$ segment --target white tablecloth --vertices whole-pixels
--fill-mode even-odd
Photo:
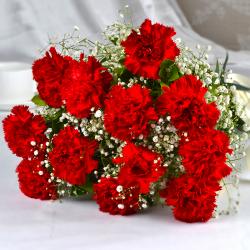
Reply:
[[[116,216],[112,216],[98,211],[98,207],[93,201],[85,200],[65,200],[62,202],[44,202],[27,198],[19,192],[15,172],[15,168],[20,159],[11,154],[4,142],[2,129],[1,127],[0,138],[0,250],[53,250],[58,249],[62,250],[66,249],[75,250],[92,250],[96,249],[103,250],[126,250],[130,249],[143,250],[151,249],[158,250],[209,250],[213,249],[230,250],[250,250],[250,183],[241,183],[240,187],[241,191],[241,206],[239,214],[232,216],[223,216],[217,219],[213,219],[207,223],[188,224],[177,221],[173,218],[170,209],[158,207],[151,209],[145,213],[126,217]]]

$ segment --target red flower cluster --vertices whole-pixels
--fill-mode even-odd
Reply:
[[[174,214],[176,218],[187,222],[206,221],[210,219],[214,210],[216,193],[220,188],[218,182],[224,177],[231,173],[231,168],[225,164],[226,160],[226,153],[231,153],[229,146],[229,138],[225,133],[214,129],[219,116],[219,112],[214,103],[207,104],[204,96],[207,90],[195,76],[184,76],[164,89],[164,93],[158,98],[158,111],[163,115],[170,114],[173,125],[179,130],[179,134],[182,136],[179,147],[179,154],[182,158],[182,162],[186,172],[185,174],[168,182],[166,188],[161,194],[166,200],[166,204],[174,206]],[[183,135],[187,132],[187,138]]]
[[[44,200],[57,199],[57,193],[56,189],[55,184],[47,182],[49,181],[50,175],[47,170],[47,169],[43,167],[40,165],[40,161],[36,159],[30,160],[23,159],[21,162],[18,166],[16,170],[18,177],[20,190],[27,196],[31,198],[39,199]]]
[[[157,107],[158,112],[162,115],[170,114],[171,120],[174,126],[180,131],[186,131],[195,130],[208,127],[213,128],[216,124],[220,113],[216,107],[215,103],[207,104],[205,100],[204,96],[207,91],[206,87],[202,87],[202,82],[192,75],[186,75],[177,80],[170,85],[170,87],[163,87],[163,94],[158,98]]]
[[[35,115],[30,112],[29,111],[27,106],[16,106],[11,110],[11,114],[6,117],[3,122],[3,130],[4,128],[5,139],[13,153],[20,157],[25,158],[31,158],[35,157],[34,152],[36,149],[38,153],[37,157],[43,156],[45,148],[46,138],[44,133],[47,128],[45,121],[43,117],[39,115]],[[35,145],[31,145],[33,141]]]
[[[126,40],[121,43],[125,50],[126,55],[124,64],[132,73],[137,74],[146,78],[159,79],[158,73],[160,68],[160,65],[164,60],[169,59],[174,60],[179,54],[179,50],[174,42],[171,37],[175,35],[174,29],[157,23],[152,25],[151,21],[147,18],[142,24],[140,28],[140,34],[134,31],[128,36]]]
[[[123,180],[124,181],[128,179],[135,183],[137,183],[140,188],[140,193],[148,193],[149,191],[150,184],[159,180],[159,178],[163,176],[166,170],[162,165],[162,156],[149,150],[146,148],[140,146],[136,146],[132,143],[128,143],[122,150],[122,157],[114,158],[113,162],[122,166],[118,176],[119,180]]]
[[[95,140],[91,140],[83,136],[73,127],[68,126],[61,130],[53,139],[54,148],[49,154],[49,158],[50,162],[54,169],[54,175],[59,178],[66,181],[71,184],[78,185],[83,185],[86,180],[86,175],[90,173],[97,168],[98,164],[97,160],[93,159],[95,152],[98,146],[98,144]]]
[[[208,182],[205,178],[194,177],[189,175],[182,175],[181,177],[174,179],[170,180],[166,189],[161,192],[161,196],[166,198],[167,205],[174,207],[174,215],[176,219],[187,222],[204,222],[209,220],[212,216],[215,207],[215,203],[216,199],[215,192],[220,190],[219,182],[212,181]]]
[[[149,121],[155,121],[159,118],[154,108],[152,99],[150,95],[150,90],[139,85],[140,84],[136,84],[129,88],[125,88],[119,85],[112,87],[109,93],[105,102],[104,120],[104,124],[106,129],[112,136],[122,140],[131,140],[136,138],[140,135],[147,136],[149,132]]]
[[[226,176],[229,175],[232,169],[225,164],[226,160],[226,153],[230,153],[233,151],[229,147],[229,139],[227,135],[221,131],[212,129],[203,129],[201,134],[197,133],[190,136],[188,141],[182,140],[179,147],[179,153],[182,157],[182,161],[184,166],[187,173],[202,177],[203,178],[209,178],[214,179],[219,181]]]
[[[220,113],[215,103],[207,103],[205,97],[207,89],[195,76],[186,75],[173,82],[169,87],[163,87],[163,94],[157,97],[161,87],[159,77],[160,64],[167,59],[174,60],[180,52],[172,38],[175,34],[175,29],[158,24],[153,24],[146,18],[138,32],[134,30],[121,44],[125,52],[125,61],[121,52],[120,67],[107,69],[93,56],[84,59],[83,53],[77,61],[68,56],[61,55],[52,47],[43,58],[34,62],[33,69],[34,78],[37,82],[39,95],[50,107],[59,108],[55,111],[44,109],[44,118],[40,115],[35,115],[28,111],[28,107],[22,106],[13,107],[11,114],[3,121],[5,138],[11,150],[23,159],[17,168],[20,189],[26,196],[44,200],[58,198],[56,186],[62,180],[70,185],[65,185],[65,194],[78,193],[79,188],[87,188],[86,179],[96,181],[93,186],[95,199],[100,206],[100,210],[108,213],[125,215],[134,213],[158,196],[162,182],[166,180],[166,188],[159,193],[172,208],[176,218],[188,222],[206,221],[210,219],[215,207],[216,194],[220,189],[219,180],[230,174],[231,169],[226,163],[226,154],[231,153],[228,136],[223,132],[215,129]],[[170,179],[176,169],[171,170],[172,164],[180,155],[185,172],[176,178]],[[124,87],[116,79],[126,80],[128,76],[134,79],[141,77],[148,78],[142,84],[138,83]],[[58,186],[58,193],[63,194],[62,186]],[[159,116],[170,116],[172,125],[168,123],[170,119]],[[51,127],[51,133],[47,132],[47,125]],[[128,70],[120,72],[124,65]],[[101,109],[92,116],[93,110]],[[170,166],[168,170],[164,167],[167,163]],[[83,187],[76,187],[72,185],[86,185]],[[109,71],[114,73],[114,80]],[[178,153],[176,148],[179,141]],[[175,133],[176,127],[179,137]],[[111,88],[111,84],[117,84]]]
[[[66,108],[68,112],[75,116],[79,118],[84,118],[90,116],[90,110],[92,107],[97,108],[103,107],[103,102],[105,95],[109,89],[112,80],[112,76],[94,57],[90,56],[87,61],[83,61],[83,58],[81,58],[80,62],[74,60],[70,62],[65,74],[61,91],[63,97],[66,102]]]
[[[122,157],[113,158],[113,163],[121,165],[121,169],[118,178],[101,178],[99,183],[94,185],[95,196],[94,197],[99,205],[101,211],[110,213],[111,214],[120,214],[124,215],[134,213],[139,209],[139,194],[148,194],[151,183],[158,181],[164,174],[166,170],[162,165],[162,156],[145,148],[136,146],[129,142],[123,149],[122,153]]]
[[[126,215],[136,213],[139,207],[139,187],[135,184],[128,179],[130,178],[126,178],[126,180],[122,180],[114,178],[101,178],[99,182],[94,185],[94,190],[95,194],[94,198],[99,205],[101,211],[109,213],[115,215],[115,214]]]
[[[103,106],[103,100],[105,95],[109,89],[112,80],[112,76],[94,57],[90,56],[87,61],[83,61],[83,56],[82,54],[79,62],[68,56],[64,57],[57,53],[53,47],[46,53],[45,57],[36,61],[33,65],[33,75],[38,84],[37,88],[40,96],[46,103],[52,107],[58,108],[65,104],[68,112],[79,118],[84,118],[89,116],[91,107],[99,108]]]
[[[38,84],[37,88],[40,96],[46,103],[52,107],[58,108],[63,105],[60,90],[65,70],[67,67],[69,62],[73,58],[63,56],[57,53],[53,46],[46,54],[43,58],[35,61],[33,65],[33,75],[34,79]]]
[[[33,198],[44,200],[57,198],[56,188],[55,188],[54,184],[47,182],[50,176],[47,169],[40,165],[40,163],[44,158],[47,140],[44,133],[47,128],[44,118],[39,115],[35,115],[30,112],[26,106],[16,106],[11,110],[11,114],[4,119],[3,126],[5,137],[9,147],[17,156],[24,158],[19,165],[16,170],[18,177],[20,190],[27,196]],[[37,154],[34,154],[36,150]]]

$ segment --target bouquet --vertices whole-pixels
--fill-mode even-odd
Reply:
[[[238,104],[236,87],[230,80],[230,72],[219,61],[214,70],[207,62],[207,48],[197,46],[197,52],[193,52],[179,39],[174,39],[175,29],[146,19],[138,29],[127,23],[116,23],[107,27],[104,33],[104,42],[93,42],[80,36],[76,26],[73,33],[65,35],[62,40],[54,41],[50,39],[49,46],[44,56],[34,62],[32,69],[38,92],[33,101],[37,106],[36,110],[31,112],[27,106],[15,106],[3,122],[6,142],[13,153],[22,158],[16,170],[21,191],[28,197],[44,200],[53,200],[90,194],[97,203],[101,211],[116,215],[134,214],[156,204],[163,204],[171,207],[176,219],[187,222],[204,222],[219,213],[217,201],[220,190],[231,184],[237,186],[238,167],[233,162],[243,155],[241,141],[247,138],[243,108]],[[232,210],[237,210],[238,200],[229,198]]]

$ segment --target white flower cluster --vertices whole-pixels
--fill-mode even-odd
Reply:
[[[137,81],[140,80],[140,84],[147,83],[147,80],[143,80],[145,79],[141,77],[139,80],[137,77],[134,77],[129,79],[127,80],[129,81],[125,82],[120,80],[122,79],[118,78],[118,85],[122,85],[121,86],[130,88],[131,87],[135,84],[139,82]]]
[[[218,75],[217,73],[212,71],[208,62],[207,63],[208,56],[207,52],[211,49],[209,46],[205,48],[203,48],[199,45],[197,45],[198,53],[197,55],[188,47],[183,43],[182,43],[180,39],[177,39],[176,42],[180,50],[180,54],[176,59],[177,66],[179,67],[181,73],[184,74],[188,75],[193,74],[197,76],[197,78],[201,80],[204,84],[208,85],[214,82],[215,84],[219,84]]]
[[[92,114],[91,119],[79,119],[66,112],[61,114],[61,116],[58,120],[63,123],[64,127],[69,126],[73,126],[86,137],[90,136],[91,137],[98,141],[102,141],[104,138],[103,116],[103,114],[101,110],[100,109],[96,110],[93,107],[91,110]]]
[[[145,147],[149,147],[147,148],[152,151],[160,154],[164,157],[164,161],[163,166],[168,168],[172,165],[174,165],[174,169],[178,172],[179,171],[183,171],[183,167],[181,164],[181,157],[178,155],[177,150],[178,152],[179,139],[180,139],[176,132],[177,132],[176,128],[170,123],[171,117],[169,116],[165,116],[167,117],[162,117],[156,122],[158,123],[152,123],[151,126],[151,130],[150,134],[148,138],[143,138],[143,135],[139,136],[137,144]]]
[[[116,23],[112,24],[114,25],[109,26],[108,25],[103,33],[103,35],[107,42],[105,44],[97,42],[91,54],[97,58],[102,62],[103,66],[107,67],[111,73],[112,72],[115,76],[117,68],[118,69],[122,67],[121,66],[120,60],[125,57],[124,49],[123,48],[120,43],[130,34],[132,27],[126,24]]]

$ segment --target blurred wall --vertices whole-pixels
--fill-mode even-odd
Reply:
[[[212,40],[225,47],[229,49],[236,50],[250,50],[250,0],[181,0],[177,0],[180,6],[194,30],[198,32],[201,35]]]
[[[159,22],[169,26],[174,26],[177,33],[176,37],[180,37],[189,47],[193,48],[197,43],[206,45],[210,43],[213,47],[212,54],[209,59],[211,64],[217,60],[217,58],[225,58],[225,49],[215,44],[210,40],[204,38],[199,34],[204,34],[219,42],[220,36],[224,37],[227,33],[224,28],[218,32],[219,25],[233,27],[235,21],[240,15],[236,18],[231,20],[232,24],[223,23],[219,24],[215,27],[213,20],[206,19],[202,19],[204,10],[209,13],[204,18],[213,14],[221,6],[224,12],[224,6],[228,7],[227,2],[250,2],[250,0],[222,0],[212,1],[204,0],[178,0],[181,5],[182,9],[179,6],[177,0],[39,0],[0,0],[0,61],[24,61],[30,63],[39,56],[39,49],[44,48],[48,40],[48,36],[56,37],[57,36],[61,37],[64,33],[72,31],[74,25],[79,26],[81,35],[86,36],[93,40],[100,39],[103,28],[117,20],[119,16],[118,10],[129,4],[131,9],[134,25],[139,25],[146,17],[150,18],[153,22]],[[241,55],[235,54],[230,52],[230,61],[238,63],[240,56],[241,61],[250,62],[249,57],[245,52]],[[241,44],[245,44],[244,48],[248,48],[250,44],[247,37],[248,32],[244,32],[244,38],[241,37]],[[194,28],[199,27],[198,33],[192,30],[190,25],[186,17],[183,13],[182,8],[191,21]],[[196,22],[191,18],[197,14],[200,18],[196,19],[204,21],[204,25]],[[226,37],[224,41],[227,47],[231,48],[233,43],[230,43],[230,37]]]
[[[0,0],[0,61],[19,60],[30,62],[38,55],[38,50],[44,47],[48,40],[48,36],[61,36],[65,33],[73,31],[73,25],[80,26],[82,35],[95,39],[100,35],[102,28],[118,19],[118,10],[126,4],[131,4],[134,11],[138,14],[134,17],[139,19],[140,14],[143,14],[143,10],[140,12],[141,8],[137,1],[127,0]]]

